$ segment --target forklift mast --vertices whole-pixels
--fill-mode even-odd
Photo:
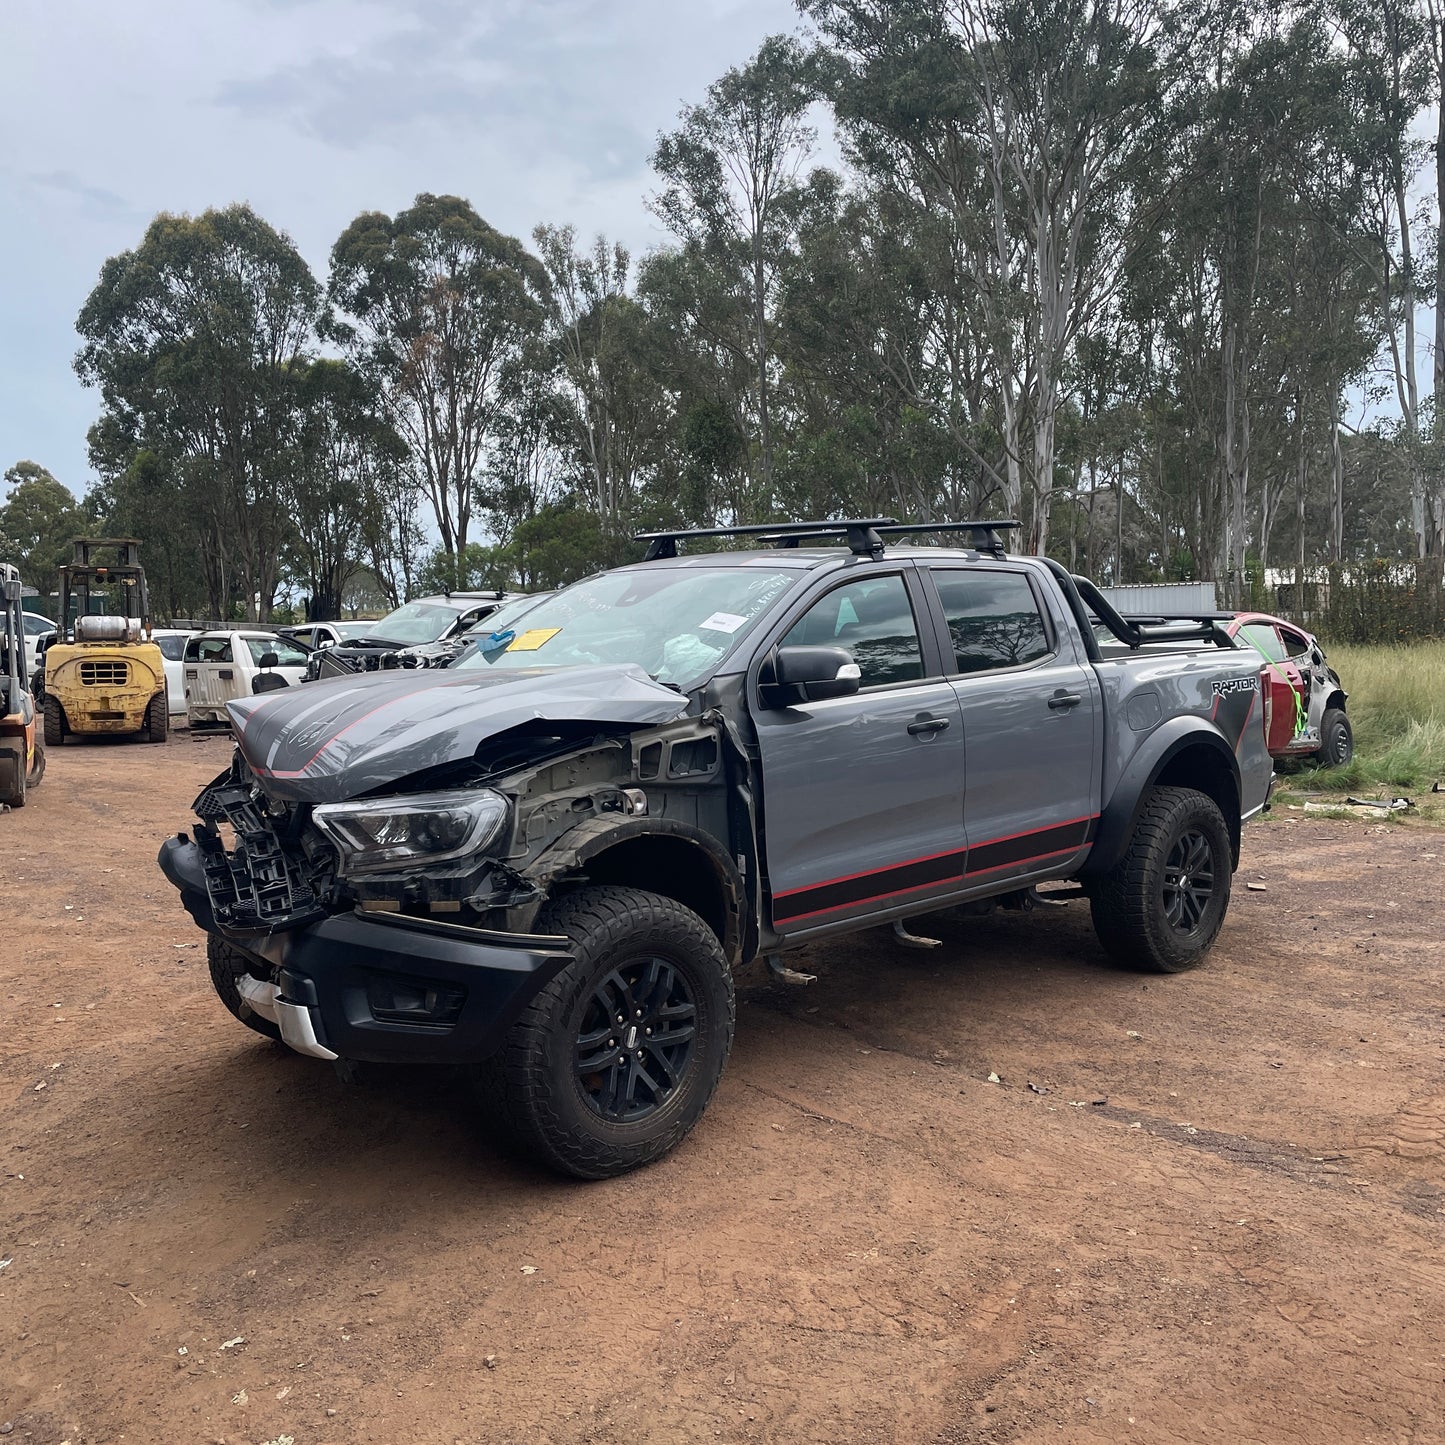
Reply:
[[[139,561],[140,541],[133,538],[75,538],[72,561],[59,567],[60,597],[59,615],[62,629],[71,640],[77,640],[75,623],[79,616],[88,615],[92,591],[119,584],[124,618],[139,621],[143,635],[149,637],[152,625],[145,573]],[[96,560],[96,554],[112,554],[108,560]],[[76,618],[71,617],[72,598],[76,604]]]

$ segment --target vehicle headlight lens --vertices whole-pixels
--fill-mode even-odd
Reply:
[[[341,875],[394,870],[413,864],[431,865],[470,856],[495,841],[507,818],[508,806],[504,796],[489,790],[461,792],[455,791],[385,797],[317,806],[311,814],[316,825],[337,848]]]

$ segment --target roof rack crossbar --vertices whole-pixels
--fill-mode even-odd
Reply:
[[[633,540],[648,543],[644,561],[677,557],[677,541],[684,539],[739,536],[773,540],[776,546],[796,546],[799,540],[806,538],[845,535],[853,551],[862,555],[880,555],[883,545],[876,528],[897,524],[893,517],[805,522],[783,522],[637,533]]]
[[[1001,556],[1005,553],[1004,543],[997,533],[1022,528],[1022,522],[1015,519],[1003,519],[995,520],[976,519],[972,520],[916,523],[894,523],[879,528],[880,533],[886,535],[901,535],[913,533],[968,533],[975,549]]]

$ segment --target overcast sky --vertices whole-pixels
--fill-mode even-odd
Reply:
[[[654,183],[646,161],[655,137],[727,67],[747,61],[765,35],[799,28],[791,0],[109,0],[0,0],[0,471],[23,457],[42,463],[79,494],[91,478],[84,441],[97,404],[72,373],[76,316],[106,257],[136,245],[156,211],[191,212],[244,200],[294,240],[320,278],[334,238],[360,210],[396,211],[422,191],[463,195],[497,228],[526,239],[537,222],[573,223],[584,236],[601,229],[640,252],[664,239],[644,202]]]

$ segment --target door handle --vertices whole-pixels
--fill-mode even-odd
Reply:
[[[949,719],[938,717],[922,717],[908,724],[907,730],[910,735],[915,736],[931,735],[943,731],[949,727]]]
[[[1064,710],[1072,708],[1082,703],[1083,699],[1082,695],[1074,693],[1068,693],[1061,690],[1051,695],[1048,700],[1048,706],[1054,710]]]
[[[219,672],[219,678],[226,681],[233,680],[233,669],[221,669]]]

